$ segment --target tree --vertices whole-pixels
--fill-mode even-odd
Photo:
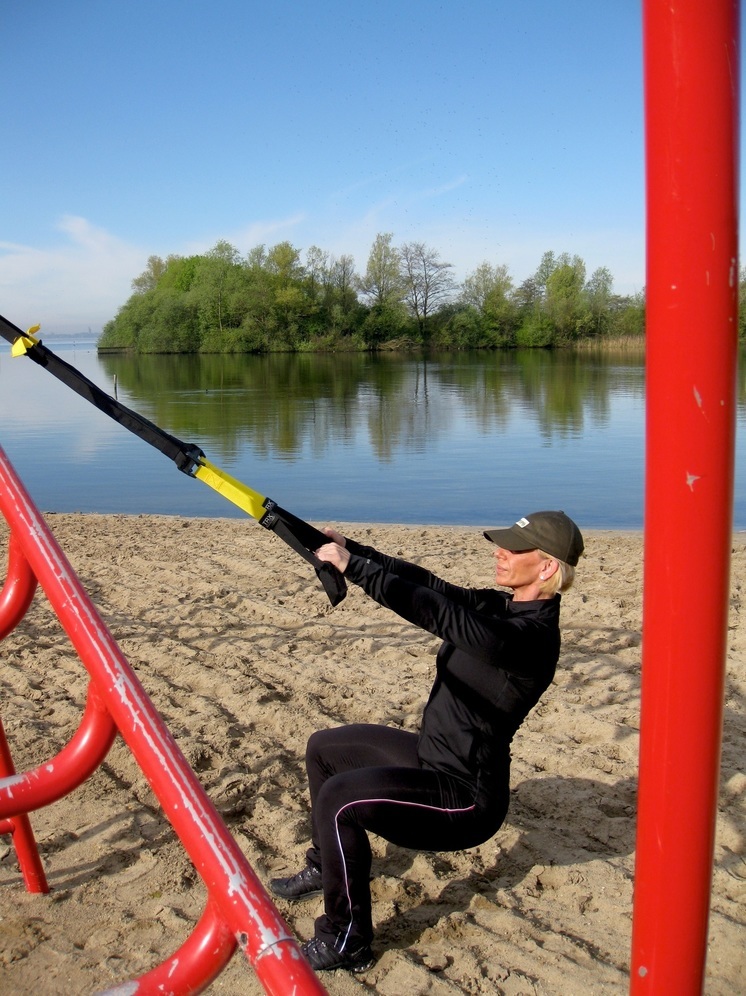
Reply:
[[[610,332],[615,336],[643,337],[645,333],[645,297],[644,292],[638,292],[630,296],[613,296],[610,302]]]
[[[185,294],[191,289],[196,273],[204,257],[197,255],[187,257],[169,256],[167,270],[159,282],[158,291],[173,290]]]
[[[552,251],[549,251],[544,253],[534,276],[534,281],[539,293],[540,298],[544,296],[549,278],[556,268],[558,264]]]
[[[244,340],[251,351],[266,349],[273,337],[276,321],[273,311],[273,278],[267,269],[267,251],[265,245],[258,245],[248,252],[244,263],[245,283],[244,305],[241,328]]]
[[[354,329],[356,316],[362,311],[362,306],[358,300],[355,288],[357,281],[354,259],[351,255],[344,254],[337,259],[331,257],[328,275],[329,284],[327,290],[327,295],[330,302],[331,325],[336,328],[343,334],[350,334]]]
[[[484,343],[496,346],[511,345],[518,320],[519,299],[513,294],[513,281],[505,264],[493,266],[487,262],[483,262],[474,273],[468,275],[462,286],[462,302],[480,313],[484,334]]]
[[[156,255],[151,255],[148,259],[146,269],[137,277],[132,280],[131,287],[135,293],[144,293],[155,288],[161,278],[165,273],[169,262],[165,261],[160,257]],[[169,257],[169,261],[176,258],[177,257]]]
[[[355,298],[354,288],[356,279],[354,258],[350,255],[344,254],[337,259],[333,259],[330,268],[330,277],[332,285],[338,293],[343,304],[349,306]]]
[[[191,293],[196,302],[203,334],[208,335],[216,330],[222,333],[226,325],[231,326],[241,324],[231,315],[227,300],[240,267],[240,256],[238,250],[225,240],[219,240],[213,248],[204,255],[196,269],[191,289]]]
[[[300,259],[300,252],[289,241],[284,241],[275,245],[266,253],[265,268],[275,277],[277,282],[281,287],[286,288],[292,283],[301,280],[303,276],[303,269]]]
[[[411,242],[403,245],[399,251],[401,272],[401,277],[405,290],[405,297],[411,313],[416,318],[421,335],[425,338],[428,317],[439,304],[444,304],[451,296],[455,283],[452,273],[452,264],[441,261],[436,250],[427,248],[422,242]]]
[[[267,253],[266,248],[262,243],[248,251],[246,258],[245,266],[252,271],[257,271],[264,270],[266,266]]]
[[[329,284],[329,254],[316,246],[311,246],[306,252],[306,260],[305,269],[309,295],[313,303],[317,302],[324,288]]]
[[[539,286],[535,277],[528,277],[519,286],[515,291],[513,295],[513,299],[520,310],[526,312],[530,312],[538,307],[540,303],[542,294],[542,290]]]
[[[576,255],[571,258],[566,252],[558,257],[554,268],[546,278],[543,310],[562,339],[576,339],[589,322],[589,315],[584,296],[586,266],[582,259]]]
[[[346,345],[377,347],[384,343],[403,349],[420,342],[445,348],[490,348],[512,346],[550,347],[588,336],[644,335],[645,308],[644,293],[626,298],[613,294],[611,271],[601,266],[585,279],[585,262],[578,256],[545,252],[535,273],[515,288],[507,266],[485,262],[467,276],[455,300],[452,266],[421,241],[394,247],[391,233],[381,233],[373,240],[364,277],[357,277],[352,255],[334,256],[314,244],[302,254],[286,240],[270,248],[260,244],[241,257],[235,247],[222,239],[203,255],[149,257],[145,271],[132,281],[133,293],[112,322],[108,322],[100,344],[144,351],[264,351],[282,349],[334,348],[347,338]],[[746,267],[739,272],[740,335],[746,335]]]
[[[462,286],[462,299],[464,303],[475,308],[481,313],[485,310],[491,297],[497,294],[501,297],[506,297],[512,289],[513,283],[506,266],[502,264],[493,267],[490,263],[485,261],[472,273],[467,275]]]
[[[398,250],[392,246],[392,233],[377,234],[370,252],[365,275],[360,282],[360,289],[371,306],[380,308],[398,304],[402,301],[404,291],[400,271],[400,258]]]
[[[304,270],[300,260],[300,251],[286,240],[274,246],[268,251],[266,259],[266,270],[270,274],[272,294],[272,309],[277,340],[294,349],[299,345],[303,338],[305,330],[302,324],[312,308],[302,283],[304,276]]]
[[[602,335],[608,331],[611,319],[611,310],[613,279],[607,267],[600,267],[593,272],[585,287],[585,292],[591,317],[591,332],[595,335]]]

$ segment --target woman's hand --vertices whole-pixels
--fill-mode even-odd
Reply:
[[[332,542],[342,547],[346,547],[346,540],[344,536],[332,528],[330,527],[325,527],[322,531]]]
[[[349,551],[337,541],[334,541],[324,545],[315,551],[315,555],[320,561],[330,563],[343,575],[349,563],[350,557]],[[344,538],[340,537],[343,544]]]

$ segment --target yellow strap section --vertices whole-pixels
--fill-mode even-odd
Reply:
[[[202,456],[194,475],[257,520],[265,514],[266,510],[263,503],[266,499],[254,490],[229,475]]]
[[[14,357],[24,355],[28,349],[37,344],[39,340],[33,335],[42,327],[38,324],[28,329],[26,334],[22,336],[18,336],[12,345],[11,354]]]

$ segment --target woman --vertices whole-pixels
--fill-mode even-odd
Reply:
[[[571,586],[584,541],[576,524],[561,511],[543,511],[524,517],[508,528],[487,531],[483,535],[495,544],[496,584],[513,591],[462,588],[443,581],[421,567],[386,556],[326,528],[330,541],[315,552],[318,558],[333,565],[380,604],[443,640],[436,659],[437,674],[423,716],[419,734],[382,726],[358,724],[315,733],[309,738],[306,760],[312,809],[312,841],[305,868],[291,877],[271,880],[270,889],[277,897],[299,901],[324,892],[324,914],[317,919],[314,935],[301,950],[316,971],[341,968],[363,973],[374,964],[370,886],[371,852],[367,834],[372,832],[397,845],[422,850],[459,850],[481,844],[497,832],[508,812],[510,744],[517,729],[553,679],[560,648],[560,593]]]

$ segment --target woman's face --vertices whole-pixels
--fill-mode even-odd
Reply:
[[[517,598],[523,593],[532,596],[531,589],[536,588],[542,583],[540,576],[545,560],[538,550],[534,550],[519,552],[510,551],[497,546],[494,552],[496,563],[496,585],[512,588]]]

